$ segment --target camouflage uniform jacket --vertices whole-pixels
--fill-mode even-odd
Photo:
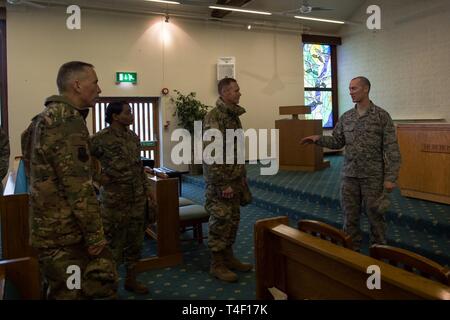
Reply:
[[[239,116],[247,112],[244,108],[238,105],[231,105],[225,104],[223,100],[219,98],[216,103],[216,107],[211,110],[206,116],[203,123],[203,130],[205,131],[209,129],[217,129],[222,133],[223,139],[223,164],[214,164],[208,165],[204,164],[204,174],[205,180],[208,185],[213,185],[216,187],[226,187],[241,180],[246,174],[245,164],[237,164],[237,147],[234,143],[234,164],[226,164],[226,144],[225,140],[226,136],[226,129],[242,129],[242,125]]]
[[[343,176],[360,178],[373,177],[379,177],[386,181],[394,182],[397,181],[401,158],[394,125],[390,115],[386,111],[370,102],[370,107],[364,115],[359,116],[356,107],[344,113],[340,118],[331,136],[322,136],[317,142],[318,145],[334,149],[339,149],[345,146],[345,154],[343,170]]]
[[[106,189],[113,189],[119,192],[123,192],[130,196],[143,187],[145,192],[150,189],[150,184],[144,171],[140,154],[141,150],[141,146],[139,138],[134,132],[129,129],[123,130],[109,126],[94,135],[91,139],[91,154],[101,162],[101,175],[106,175],[109,181],[102,186]]]
[[[4,128],[0,128],[0,180],[4,178],[6,175],[8,171],[9,166],[10,150],[10,145],[8,137],[6,133],[3,129]]]
[[[22,135],[23,154],[30,165],[30,217],[31,241],[33,246],[39,248],[52,248],[82,243],[88,246],[96,244],[105,239],[100,214],[100,210],[92,184],[92,170],[88,142],[89,134],[85,124],[84,110],[79,110],[74,106],[64,96],[51,96],[45,101],[46,109],[32,119],[32,123]]]

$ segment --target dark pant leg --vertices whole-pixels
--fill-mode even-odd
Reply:
[[[367,178],[362,185],[362,196],[366,214],[368,218],[370,227],[370,240],[371,244],[386,244],[386,223],[384,210],[388,207],[381,202],[388,201],[387,195],[383,195],[383,178]]]
[[[227,246],[228,247],[230,247],[235,243],[240,221],[240,205],[239,201],[233,201],[231,208],[230,226],[230,230],[227,241],[226,240]]]
[[[218,252],[224,250],[228,245],[234,231],[232,230],[233,208],[233,201],[229,199],[224,199],[216,195],[213,187],[207,187],[205,205],[205,209],[210,215],[208,227],[208,246],[212,252]]]
[[[118,268],[124,261],[124,246],[126,242],[126,235],[127,237],[126,228],[123,227],[126,223],[126,218],[125,214],[129,211],[130,207],[129,203],[125,202],[119,202],[115,205],[108,203],[107,205],[102,203],[101,210],[102,221],[103,225],[106,239],[107,239],[109,248],[110,248],[115,261]]]
[[[141,258],[141,254],[144,238],[144,223],[145,209],[146,199],[144,195],[136,197],[134,202],[135,203],[131,204],[126,229],[126,241],[123,246],[124,246],[124,261],[127,268],[134,268],[135,264]]]
[[[341,185],[341,207],[343,211],[344,215],[344,231],[352,238],[354,250],[359,251],[361,247],[362,237],[360,226],[361,202],[361,192],[359,179],[347,177],[343,177]]]

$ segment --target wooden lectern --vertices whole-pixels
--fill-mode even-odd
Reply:
[[[298,114],[308,114],[312,112],[309,106],[279,106],[280,115],[292,115],[292,119],[281,119],[275,121],[275,128],[279,130],[279,167],[283,170],[306,171],[316,171],[321,170],[330,166],[329,161],[323,161],[323,151],[322,147],[314,145],[300,145],[301,139],[307,136],[314,135],[322,135],[322,120],[306,120],[298,119]]]

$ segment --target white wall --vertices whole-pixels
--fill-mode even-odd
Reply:
[[[338,47],[338,74],[340,115],[353,105],[347,91],[349,82],[354,77],[360,75],[367,76],[372,83],[371,98],[375,103],[389,111],[394,119],[413,119],[444,118],[450,122],[450,96],[449,83],[450,61],[450,1],[444,0],[415,1],[411,0],[394,1],[390,0],[375,1],[369,0],[350,20],[363,22],[362,26],[345,27],[342,31],[342,45]],[[365,21],[368,16],[364,11],[370,4],[378,4],[381,8],[381,30],[374,32],[365,28]]]
[[[107,13],[83,10],[81,30],[67,30],[66,25],[67,15],[64,8],[59,9],[7,11],[8,85],[9,121],[12,157],[20,153],[20,135],[34,115],[42,110],[44,98],[57,92],[55,81],[58,68],[62,63],[72,60],[81,60],[95,64],[103,96],[160,96],[161,88],[178,89],[185,93],[195,91],[203,104],[214,105],[216,98],[216,61],[219,56],[236,56],[236,76],[242,91],[241,105],[247,109],[247,113],[242,117],[244,128],[273,128],[278,115],[278,105],[303,104],[303,72],[300,35],[269,31],[239,29],[202,22],[187,22],[172,18],[167,25],[160,17]],[[161,108],[162,125],[169,119],[170,127],[163,131],[164,149],[164,164],[170,166],[170,134],[176,126],[176,120],[172,118],[173,109],[167,97],[163,97]],[[133,86],[124,87],[115,85],[115,71],[138,71],[139,84]],[[90,119],[87,127],[92,127]]]

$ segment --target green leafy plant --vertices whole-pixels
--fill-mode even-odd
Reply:
[[[196,93],[192,92],[187,95],[182,94],[179,90],[174,90],[176,97],[171,97],[171,102],[175,104],[175,111],[172,116],[178,116],[178,125],[186,129],[192,134],[194,130],[194,121],[203,121],[204,118],[208,111],[209,106],[203,104],[198,100],[196,98]]]

